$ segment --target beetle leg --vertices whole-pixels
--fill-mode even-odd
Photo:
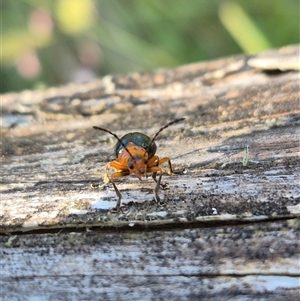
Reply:
[[[147,165],[150,167],[154,166],[158,166],[159,158],[158,156],[154,155],[154,156],[148,159],[148,161]]]
[[[157,172],[153,172],[152,175],[153,180],[157,183],[157,179],[156,178]],[[167,185],[167,184],[160,183],[159,185],[160,185],[162,189],[165,189]]]
[[[159,165],[164,164],[162,163],[168,162],[168,166],[169,166],[168,170],[168,174],[172,174],[173,172],[173,171],[170,159],[167,157],[166,157],[159,159],[158,164]]]
[[[147,172],[152,172],[148,170],[153,167],[157,167],[158,165],[159,158],[158,156],[154,156],[152,157],[148,160],[147,166],[148,164]],[[158,172],[153,172],[152,175],[153,180],[157,183],[156,177],[157,173]]]
[[[109,179],[108,170],[111,162],[107,163],[109,164],[106,164],[105,172],[103,181],[104,181],[105,184],[109,182]]]
[[[109,179],[112,184],[114,188],[118,198],[117,202],[116,207],[118,207],[122,204],[121,203],[122,196],[116,185],[114,181],[115,178],[122,177],[129,175],[129,171],[127,170],[122,171],[116,172],[111,175],[110,179]]]
[[[159,202],[160,200],[159,196],[158,195],[159,190],[161,183],[162,173],[162,169],[160,167],[156,167],[154,166],[147,169],[147,172],[152,172],[152,178],[155,180],[156,184],[154,191],[154,194],[156,202]],[[157,182],[156,180],[156,174],[159,173],[159,177]]]
[[[103,179],[105,184],[109,182],[110,181],[108,171],[109,167],[112,167],[119,170],[123,170],[124,169],[122,165],[117,161],[113,161],[106,164],[104,179]]]
[[[166,157],[159,159],[159,157],[158,156],[155,156],[151,157],[148,161],[148,166],[150,167],[162,165],[163,163],[168,162],[169,167],[167,172],[169,173],[167,174],[172,174],[173,172],[173,171],[170,159],[167,157]]]
[[[106,169],[104,178],[104,182],[106,183],[111,182],[115,190],[118,200],[116,206],[117,207],[118,207],[122,204],[121,203],[122,196],[116,185],[114,181],[115,178],[122,177],[129,175],[129,171],[126,169],[125,171],[123,165],[117,161],[113,161],[106,164]],[[110,176],[109,177],[108,171],[109,167],[112,167],[116,169],[121,170],[119,171],[114,173]]]
[[[157,173],[158,172],[153,172],[152,175],[153,180],[157,183],[156,177]]]
[[[169,167],[168,170],[168,174],[172,174],[173,172],[171,162],[169,158],[167,157],[161,159],[160,160],[158,156],[154,156],[148,160],[148,170],[152,168],[153,167],[157,167],[162,164],[166,162],[168,162]],[[152,175],[153,180],[157,183],[156,177],[157,173],[158,172],[153,172]],[[160,183],[160,184],[159,185],[163,188],[165,188],[165,185]],[[160,182],[160,180],[158,181]]]

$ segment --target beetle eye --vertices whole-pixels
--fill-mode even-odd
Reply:
[[[133,169],[134,168],[133,163],[129,163],[128,166],[129,169]]]

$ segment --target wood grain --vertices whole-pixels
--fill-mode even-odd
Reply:
[[[1,235],[2,300],[166,300],[221,300],[297,300],[299,288],[299,227],[300,197],[299,122],[300,118],[299,93],[299,69],[295,58],[299,57],[299,44],[249,57],[239,56],[182,66],[173,69],[125,75],[111,75],[93,82],[39,91],[27,91],[2,95],[3,109],[1,135],[2,164],[0,231]],[[161,201],[158,205],[153,198],[154,181],[150,177],[140,182],[136,177],[121,178],[117,184],[123,196],[122,207],[115,212],[116,195],[110,184],[104,184],[102,179],[105,165],[112,157],[115,140],[110,135],[95,131],[92,126],[106,127],[120,136],[129,132],[139,131],[151,136],[171,119],[185,117],[186,121],[167,128],[157,139],[157,155],[170,157],[177,173],[162,176],[167,188],[160,190]]]

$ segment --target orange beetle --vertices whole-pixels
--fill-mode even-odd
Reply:
[[[106,129],[97,126],[93,126],[94,129],[97,129],[108,133],[115,137],[118,141],[115,147],[115,154],[118,159],[106,164],[106,168],[104,180],[105,183],[111,182],[117,195],[118,199],[116,207],[120,207],[122,196],[115,183],[114,179],[132,174],[136,175],[141,180],[143,176],[147,176],[147,173],[152,173],[152,177],[156,183],[154,191],[155,200],[158,202],[160,201],[158,194],[159,188],[161,184],[162,169],[158,166],[168,161],[169,168],[168,171],[169,175],[173,173],[171,162],[169,158],[165,157],[160,159],[157,155],[155,155],[157,147],[154,141],[161,132],[169,126],[184,120],[186,118],[180,118],[170,122],[166,125],[159,129],[152,139],[146,135],[138,132],[130,133],[126,134],[120,139],[117,135]],[[117,170],[110,177],[108,172],[109,166]],[[159,177],[157,181],[156,177],[157,173],[159,173]]]

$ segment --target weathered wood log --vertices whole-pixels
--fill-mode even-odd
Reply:
[[[254,299],[267,300],[296,300],[299,294],[299,226],[300,196],[299,124],[300,117],[299,94],[299,45],[266,52],[252,57],[238,56],[152,72],[110,76],[93,82],[38,91],[2,95],[1,184],[1,284],[3,300],[166,300],[197,300],[201,299],[244,300]],[[128,132],[139,131],[151,136],[167,121],[184,116],[186,121],[165,129],[157,139],[157,155],[170,157],[177,173],[170,175],[164,174],[162,180],[167,186],[159,192],[162,200],[156,204],[153,194],[154,183],[151,177],[140,182],[136,177],[121,177],[117,184],[123,196],[122,207],[113,211],[117,199],[111,184],[104,184],[102,180],[105,164],[112,159],[114,138],[107,134],[95,131],[92,126],[106,127],[120,136]]]

